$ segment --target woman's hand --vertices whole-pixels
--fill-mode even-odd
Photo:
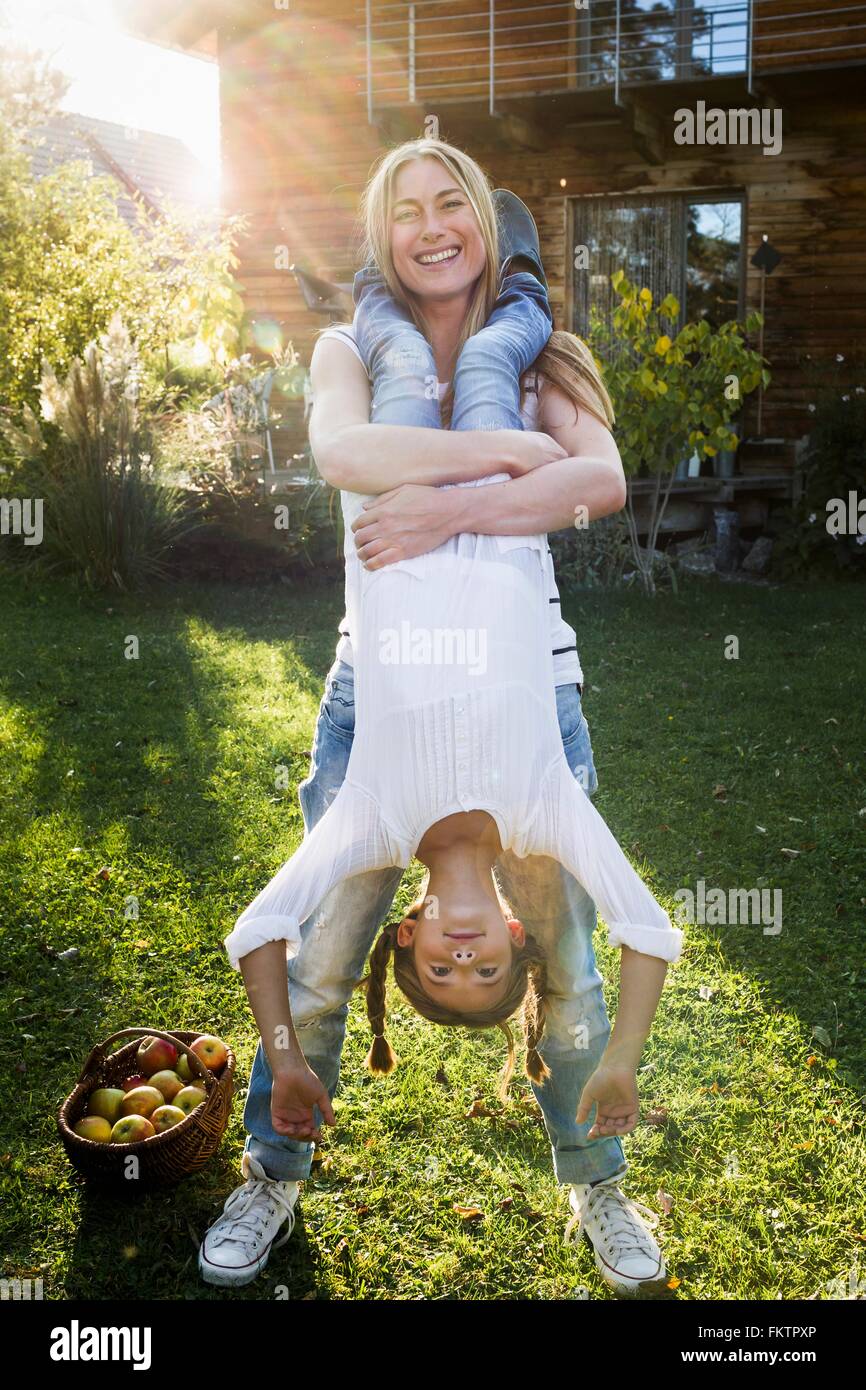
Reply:
[[[271,1095],[271,1121],[275,1131],[293,1139],[321,1139],[321,1132],[313,1120],[313,1105],[318,1106],[326,1123],[334,1126],[335,1120],[328,1092],[315,1072],[301,1059],[274,1074]]]
[[[576,1123],[583,1124],[588,1118],[593,1102],[598,1104],[596,1119],[586,1137],[592,1139],[608,1135],[626,1134],[635,1128],[639,1115],[639,1100],[635,1070],[630,1067],[617,1067],[601,1063],[589,1078],[584,1087],[576,1116]]]
[[[447,491],[433,486],[413,484],[402,484],[363,504],[362,511],[352,524],[358,557],[366,569],[375,570],[392,563],[423,554],[439,546],[453,534]]]
[[[508,438],[503,439],[504,453],[503,471],[507,471],[513,478],[523,476],[546,464],[569,457],[567,450],[549,435],[543,432],[528,430],[507,430],[499,432]]]

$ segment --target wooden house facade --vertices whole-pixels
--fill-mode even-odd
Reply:
[[[866,286],[859,276],[866,260],[866,3],[831,0],[574,0],[532,4],[522,0],[242,0],[117,0],[123,22],[140,36],[214,58],[220,69],[224,209],[250,217],[239,269],[254,343],[291,340],[306,363],[323,317],[310,310],[291,265],[331,282],[349,283],[358,263],[358,200],[375,159],[388,145],[423,133],[434,116],[441,136],[471,152],[498,186],[510,187],[529,205],[538,223],[556,327],[582,333],[589,313],[610,306],[609,274],[618,266],[658,294],[677,292],[687,317],[738,318],[765,302],[764,350],[774,378],[761,403],[749,396],[738,426],[743,443],[731,467],[683,481],[670,523],[682,525],[695,496],[737,504],[747,524],[758,524],[772,499],[790,493],[797,445],[808,432],[817,384],[829,363],[854,388],[866,324]],[[751,259],[766,240],[782,257],[766,277]]]

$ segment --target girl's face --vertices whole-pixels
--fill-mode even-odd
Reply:
[[[390,228],[391,247],[396,273],[407,291],[421,298],[446,299],[468,295],[486,265],[486,254],[477,219],[469,201],[445,166],[436,157],[424,156],[403,165],[396,176]],[[434,259],[440,253],[449,253],[442,259]]]
[[[400,946],[413,945],[414,964],[422,987],[431,998],[458,1012],[482,1010],[497,1005],[507,991],[513,966],[514,948],[525,945],[525,930],[518,919],[505,917],[495,903],[473,911],[470,922],[462,910],[448,911],[448,905],[439,900],[437,917],[428,919],[423,909],[415,922],[407,916],[398,927],[397,940]]]

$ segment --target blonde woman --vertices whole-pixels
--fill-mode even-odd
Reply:
[[[199,1267],[211,1283],[244,1284],[263,1268],[282,1221],[292,1228],[298,1191],[337,1086],[348,998],[361,981],[375,1038],[367,1064],[381,1074],[395,1063],[384,1035],[384,968],[393,953],[397,983],[419,1011],[440,1024],[500,1027],[524,1003],[528,1072],[550,1136],[557,1179],[570,1184],[573,1226],[590,1237],[604,1278],[623,1291],[665,1276],[660,1252],[635,1204],[618,1187],[626,1167],[619,1137],[638,1120],[635,1073],[670,960],[678,954],[680,936],[624,857],[575,778],[594,778],[578,680],[559,681],[550,637],[547,587],[553,576],[544,532],[571,523],[578,504],[594,519],[622,506],[622,469],[608,426],[611,410],[591,357],[574,335],[551,333],[540,261],[525,236],[511,238],[527,261],[500,265],[496,205],[482,170],[467,155],[442,141],[421,140],[389,152],[366,190],[369,265],[356,279],[355,341],[317,346],[312,369],[315,402],[310,438],[320,471],[342,489],[347,526],[347,616],[365,656],[359,664],[369,736],[355,742],[351,668],[345,661],[330,673],[317,727],[310,778],[298,788],[308,833],[302,845],[239,918],[226,946],[243,975],[261,1035],[246,1106],[245,1179],[202,1244]],[[385,623],[423,611],[491,633],[493,673],[473,687],[471,678],[398,658],[390,682],[370,644]],[[597,912],[584,884],[593,883],[622,956],[620,1011],[611,1033],[591,943]],[[369,976],[359,980],[371,945],[413,852],[429,869],[424,894],[400,922],[387,925],[373,951]],[[530,363],[538,372],[538,417],[517,412]],[[492,741],[507,723],[520,736],[512,754]],[[388,726],[394,730],[395,774],[386,778]],[[484,767],[478,730],[499,765]],[[436,784],[441,751],[450,797]],[[520,213],[499,197],[513,228]]]

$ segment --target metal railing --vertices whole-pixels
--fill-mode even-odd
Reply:
[[[362,13],[368,119],[376,109],[407,104],[486,100],[491,116],[496,114],[496,98],[527,97],[612,87],[617,103],[624,87],[743,74],[750,91],[755,70],[866,60],[866,4],[801,0],[795,9],[779,8],[779,0],[583,0],[528,4],[473,0],[460,7],[450,0],[365,0]]]

